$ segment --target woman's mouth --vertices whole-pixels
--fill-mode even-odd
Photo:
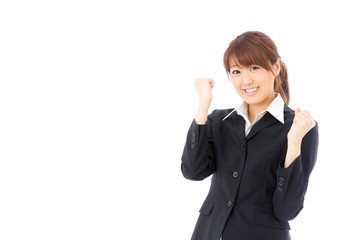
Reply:
[[[252,96],[256,94],[259,88],[260,87],[254,87],[256,88],[244,89],[245,93],[249,96]]]

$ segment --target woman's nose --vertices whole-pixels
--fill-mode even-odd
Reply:
[[[243,77],[242,81],[244,85],[250,85],[254,82],[253,81],[250,74],[246,72],[244,72],[243,76],[241,77]]]

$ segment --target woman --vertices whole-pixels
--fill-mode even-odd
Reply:
[[[309,113],[298,108],[294,111],[288,107],[289,99],[289,90],[286,66],[281,60],[274,42],[262,32],[245,32],[231,42],[224,55],[224,67],[238,95],[243,99],[243,103],[236,109],[215,110],[208,115],[214,84],[212,79],[195,79],[195,87],[200,97],[198,110],[188,132],[182,158],[181,169],[185,178],[192,180],[201,180],[212,175],[210,190],[200,210],[200,214],[192,238],[194,240],[286,240],[290,239],[288,221],[294,219],[302,209],[310,174],[316,161],[318,145],[318,126]]]

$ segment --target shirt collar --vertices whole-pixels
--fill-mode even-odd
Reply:
[[[272,103],[268,106],[267,111],[272,115],[278,120],[282,123],[284,124],[284,104],[285,104],[283,99],[282,98],[280,94],[277,94],[276,98],[274,99]]]
[[[277,94],[276,98],[273,100],[266,110],[258,114],[261,114],[265,112],[269,112],[272,115],[279,121],[284,124],[284,102],[280,94]],[[245,102],[244,102],[237,108],[236,108],[226,116],[223,120],[224,120],[228,117],[235,111],[237,111],[238,114],[243,116],[244,117],[248,118],[248,104]]]

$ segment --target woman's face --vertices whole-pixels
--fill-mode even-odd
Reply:
[[[242,97],[244,101],[250,105],[257,105],[261,106],[264,105],[268,106],[275,97],[274,86],[274,76],[272,72],[265,69],[265,68],[255,65],[248,67],[244,67],[237,65],[231,58],[230,63],[230,77],[233,85],[238,94]],[[279,60],[273,66],[273,70],[275,74],[278,74],[280,69]]]

